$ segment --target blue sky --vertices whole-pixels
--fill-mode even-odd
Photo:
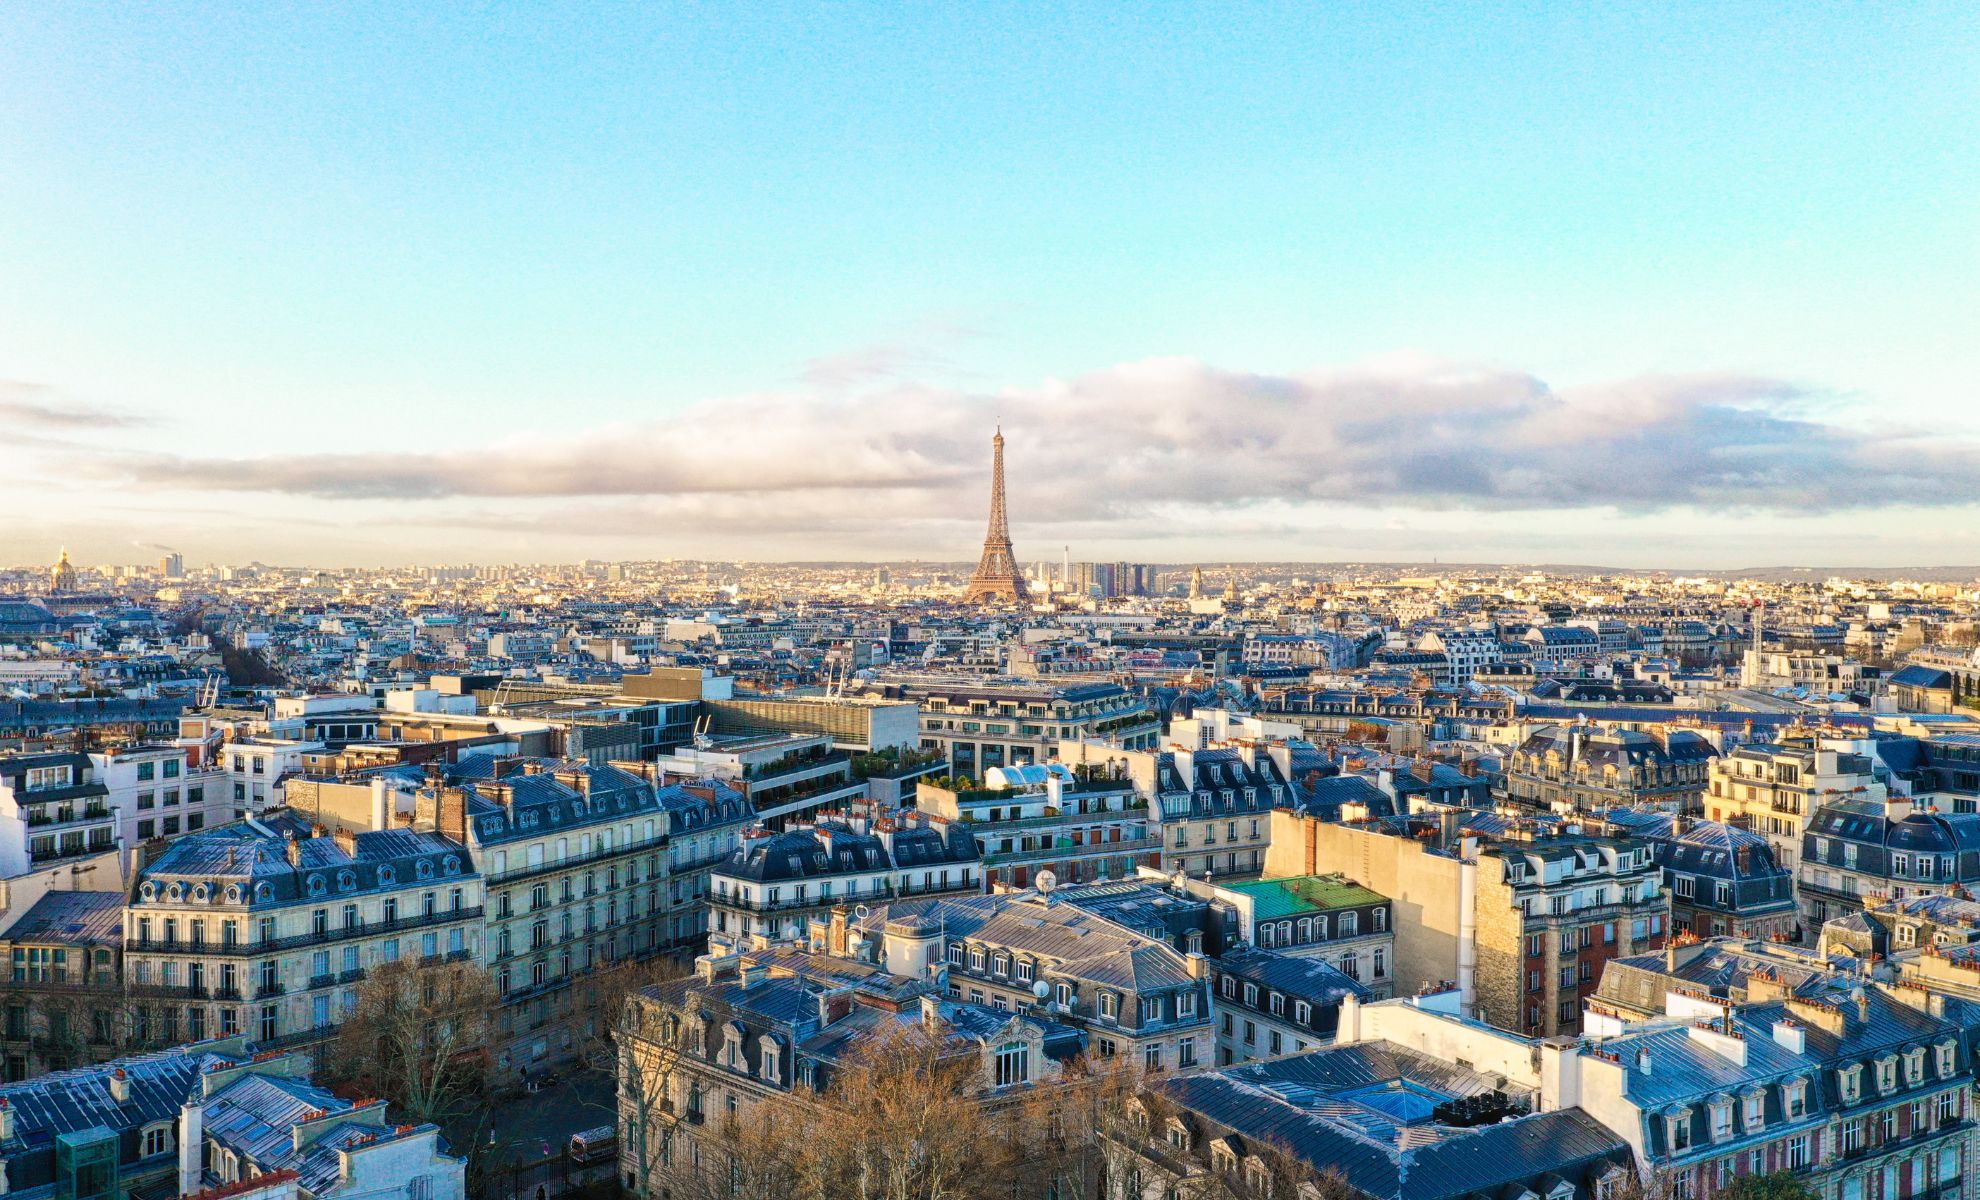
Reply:
[[[1495,558],[1701,565],[1980,561],[1980,485],[1973,485],[1980,300],[1980,11],[1966,5],[1300,6],[176,6],[169,9],[27,3],[0,23],[0,396],[0,561],[42,560],[60,542],[90,562],[138,558],[132,540],[181,546],[194,560],[376,561],[609,557],[969,557],[978,533],[984,427],[1008,412],[1019,553],[1151,558]],[[1521,462],[1520,475],[1449,489],[1369,464],[1408,458],[1451,411],[1485,454]],[[1536,485],[1582,461],[1684,476],[1731,425],[1744,471],[1709,489]],[[1856,489],[1810,489],[1806,472],[1848,475]],[[1363,426],[1401,394],[1410,421]],[[601,452],[621,456],[604,491],[589,466]],[[1672,408],[1638,427],[1646,386]],[[1571,425],[1589,449],[1538,450]]]

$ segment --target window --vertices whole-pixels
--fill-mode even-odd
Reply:
[[[166,1153],[172,1148],[171,1139],[171,1127],[167,1125],[157,1125],[144,1130],[142,1155],[147,1158]]]
[[[1022,1042],[1011,1042],[999,1047],[995,1054],[995,1072],[996,1086],[1002,1087],[1029,1082],[1029,1046]]]

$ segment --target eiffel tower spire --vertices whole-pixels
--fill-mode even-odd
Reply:
[[[993,440],[993,475],[990,513],[987,533],[978,567],[964,591],[963,600],[967,603],[1005,602],[1025,604],[1028,598],[1025,584],[1014,557],[1005,504],[1004,439],[999,426]]]

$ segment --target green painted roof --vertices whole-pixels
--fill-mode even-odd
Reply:
[[[1254,919],[1262,920],[1385,902],[1387,898],[1341,875],[1335,874],[1262,880],[1221,885],[1229,890],[1253,897]]]

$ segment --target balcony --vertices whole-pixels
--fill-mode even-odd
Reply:
[[[209,993],[204,986],[167,984],[137,983],[130,986],[129,991],[132,997],[189,1000],[201,1000],[209,998]]]
[[[755,912],[778,912],[814,909],[829,909],[839,904],[852,905],[889,902],[927,897],[979,893],[982,889],[980,882],[972,881],[947,887],[919,888],[894,887],[852,895],[785,897],[774,901],[762,899],[746,900],[738,896],[711,895],[705,898],[710,907]]]
[[[254,998],[258,1000],[279,997],[285,994],[286,988],[278,981],[264,981],[256,990]]]
[[[485,883],[491,887],[605,861],[635,856],[666,849],[665,839],[656,836],[653,840],[593,851],[587,854],[568,856],[558,861],[510,868],[505,871],[484,875]]]
[[[1163,843],[1159,837],[1140,837],[1111,842],[1069,843],[1051,847],[1011,851],[984,855],[981,863],[986,867],[1031,862],[1089,858],[1136,854],[1160,849]]]
[[[253,942],[193,942],[179,938],[126,938],[126,952],[256,956],[284,950],[367,937],[381,936],[421,928],[480,920],[483,907],[476,906],[384,921],[364,922],[332,929]]]

